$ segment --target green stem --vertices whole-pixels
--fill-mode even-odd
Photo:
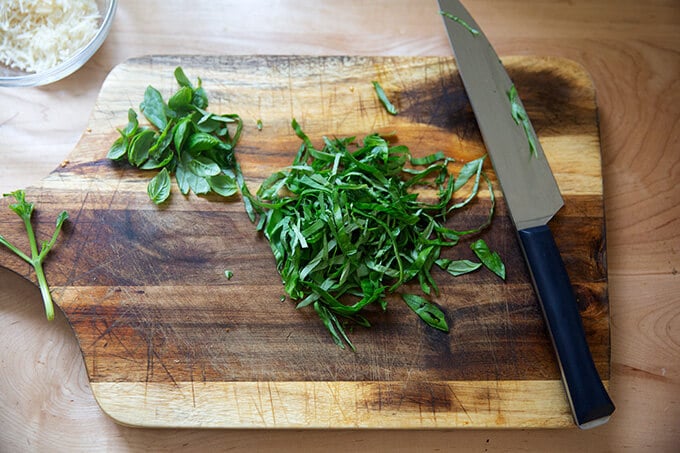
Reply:
[[[30,216],[23,218],[28,236],[30,246],[32,259],[29,261],[34,268],[42,296],[47,318],[50,322],[54,317],[54,309],[51,295],[43,269],[42,263],[44,256],[39,253],[38,246],[34,231],[31,224]]]
[[[0,236],[0,244],[4,244],[7,248],[29,264],[32,264],[32,261],[30,257],[29,257],[20,250],[6,239],[2,236]]]
[[[48,321],[54,320],[54,308],[52,299],[48,284],[43,270],[42,261],[38,260],[32,263],[35,270],[36,274],[43,300],[46,314]]]

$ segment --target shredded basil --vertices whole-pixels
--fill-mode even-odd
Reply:
[[[440,11],[440,14],[449,19],[461,25],[462,26],[469,32],[474,36],[476,36],[480,34],[479,30],[476,29],[472,27],[466,22],[462,19],[450,13],[444,11]]]
[[[508,92],[508,96],[511,106],[511,113],[513,118],[517,124],[522,126],[526,135],[530,149],[530,154],[535,157],[537,154],[536,144],[531,129],[530,121],[526,112],[521,103],[515,86],[513,84]]]
[[[383,89],[380,84],[376,81],[372,81],[376,94],[388,113],[392,115],[397,115],[398,111],[396,107],[391,103]]]
[[[493,253],[483,239],[479,239],[474,242],[470,246],[477,256],[485,266],[501,278],[505,280],[506,276],[505,267],[498,253],[494,251]]]
[[[447,171],[452,160],[441,153],[414,159],[406,146],[392,144],[377,134],[368,135],[359,143],[352,137],[330,139],[324,136],[322,149],[315,147],[295,119],[291,126],[302,142],[291,166],[273,174],[263,182],[255,196],[248,194],[254,214],[259,216],[257,227],[269,241],[286,293],[297,302],[297,308],[312,306],[337,345],[354,347],[345,330],[346,322],[352,322],[364,326],[371,325],[361,310],[372,304],[386,310],[388,294],[396,291],[406,282],[416,280],[425,295],[439,295],[439,290],[430,270],[435,263],[455,275],[471,271],[475,264],[469,264],[466,272],[461,271],[460,265],[439,259],[442,248],[455,246],[463,236],[478,233],[489,224],[494,208],[492,186],[482,171],[483,157],[467,164],[456,178]],[[452,230],[446,223],[453,212],[469,204],[478,192],[481,178],[486,181],[492,197],[489,219],[479,227],[463,231]],[[434,305],[415,296],[403,295],[404,300],[426,323],[442,330],[449,330],[443,315]],[[454,200],[454,191],[470,181],[473,193],[461,201]],[[417,189],[437,189],[435,201],[421,201]]]

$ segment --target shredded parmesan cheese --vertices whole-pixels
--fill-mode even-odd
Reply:
[[[0,62],[6,66],[29,72],[39,72],[53,67],[66,60],[87,44],[96,34],[100,17],[96,3],[92,0],[0,0]]]

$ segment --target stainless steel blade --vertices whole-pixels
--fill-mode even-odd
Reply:
[[[530,123],[527,130],[513,118],[509,93],[513,84],[494,49],[472,17],[458,0],[439,0],[441,10],[455,16],[459,20],[443,17],[445,22],[459,71],[476,117],[482,136],[501,186],[511,216],[518,230],[546,224],[563,205],[559,189],[541,146]],[[531,134],[536,145],[535,153],[531,152],[527,134]]]

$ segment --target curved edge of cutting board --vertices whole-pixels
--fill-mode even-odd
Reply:
[[[177,380],[170,382],[111,381],[92,378],[92,363],[84,349],[89,344],[81,344],[94,396],[102,411],[120,424],[147,427],[322,428],[426,428],[479,427],[554,428],[574,426],[562,384],[559,380],[497,380],[414,382],[392,381],[249,381],[214,382]],[[592,174],[582,175],[569,166],[572,159],[578,160],[578,148],[566,149],[555,175],[561,188],[565,186],[577,195],[602,192],[601,171],[601,155],[591,156],[589,166]],[[36,202],[36,225],[41,237],[51,234],[59,201],[48,192],[60,183],[62,169],[58,168],[37,186],[27,188],[27,200]],[[94,154],[91,133],[99,108],[104,110],[109,107],[96,105],[88,123],[88,128],[66,160],[67,169],[80,166],[84,168],[94,160],[102,160],[102,149]],[[577,74],[583,86],[570,86],[575,90],[590,90],[594,100],[594,91],[589,74],[579,63],[567,59],[547,57],[541,60],[553,62],[547,66],[562,67],[566,73]],[[1,254],[0,265],[35,284],[34,274],[18,257]],[[113,69],[102,86],[102,91],[117,77],[125,77],[128,66],[173,57],[152,56],[130,59]],[[599,124],[595,123],[596,135],[588,134],[588,148],[599,148]],[[556,138],[539,135],[549,158]],[[66,287],[54,286],[54,301],[59,307],[62,294],[71,294]],[[525,59],[529,65],[532,59],[526,57],[509,57],[502,59],[519,67]],[[0,226],[7,212],[16,218],[0,199]],[[110,138],[115,138],[115,124],[111,124]],[[78,206],[79,200],[68,199],[68,203]],[[121,104],[130,104],[130,99],[122,99]],[[18,229],[15,238],[25,234]],[[49,208],[42,212],[43,201]],[[79,344],[83,339],[76,333]],[[604,316],[596,312],[593,317]],[[393,399],[388,395],[400,395]]]

